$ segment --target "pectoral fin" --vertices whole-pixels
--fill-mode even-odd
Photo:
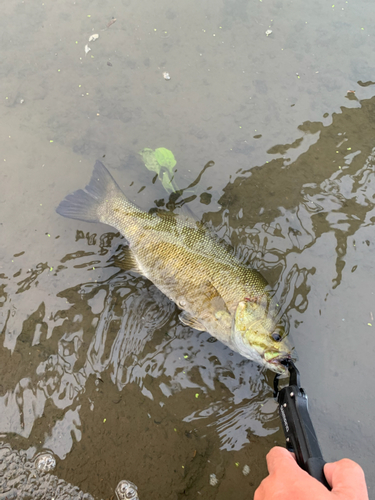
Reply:
[[[199,319],[191,315],[187,312],[183,311],[179,316],[180,321],[187,326],[189,326],[196,329],[197,330],[202,331],[206,331],[206,329],[202,324]]]

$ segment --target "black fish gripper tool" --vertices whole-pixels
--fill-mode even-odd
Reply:
[[[290,376],[288,385],[279,390],[279,380],[280,376],[277,374],[274,380],[274,396],[277,400],[279,413],[286,440],[286,446],[288,450],[295,453],[296,460],[299,466],[313,477],[319,481],[329,489],[331,489],[326,480],[323,469],[325,464],[314,428],[308,410],[308,399],[306,394],[300,383],[300,374],[292,359],[287,359],[282,363],[288,368]]]

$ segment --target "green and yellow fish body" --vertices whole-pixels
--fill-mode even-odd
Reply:
[[[141,210],[127,199],[103,164],[97,160],[89,185],[85,188],[67,196],[59,205],[57,212],[64,216],[90,222],[101,222],[111,225],[123,234],[129,243],[128,265],[152,281],[159,289],[182,309],[180,320],[185,324],[209,333],[231,348],[246,357],[256,361],[279,373],[285,373],[285,368],[280,362],[290,356],[290,350],[286,343],[284,332],[276,320],[277,316],[270,298],[266,281],[258,272],[240,263],[229,249],[199,223],[192,219],[167,215],[150,214]]]

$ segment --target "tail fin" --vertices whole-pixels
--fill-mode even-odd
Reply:
[[[85,190],[80,189],[69,195],[60,203],[56,210],[57,213],[65,217],[76,219],[88,222],[104,222],[103,217],[105,211],[102,207],[114,198],[124,198],[123,193],[107,169],[100,161],[96,161],[91,179]]]

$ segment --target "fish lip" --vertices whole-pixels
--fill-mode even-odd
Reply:
[[[291,354],[289,353],[283,353],[278,356],[274,358],[271,360],[267,361],[263,358],[266,366],[272,371],[277,373],[280,377],[284,377],[287,376],[289,369],[289,362],[292,358]]]
[[[267,362],[268,363],[278,365],[280,364],[284,366],[285,366],[286,369],[288,365],[288,361],[292,359],[292,357],[290,353],[283,353],[276,357],[275,357],[270,360],[266,360]],[[263,359],[265,359],[264,356],[263,354]]]

